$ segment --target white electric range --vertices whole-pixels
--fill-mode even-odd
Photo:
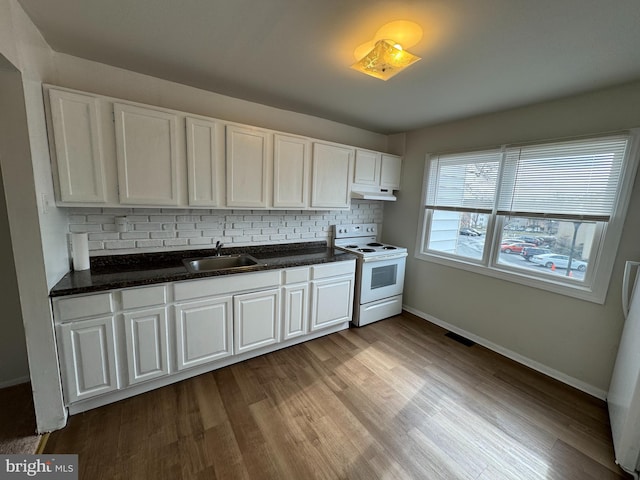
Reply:
[[[334,225],[334,247],[357,255],[356,268],[356,280],[354,300],[354,311],[352,323],[356,326],[361,326],[399,314],[402,310],[402,298],[407,251],[406,248],[381,243],[377,239],[377,224],[358,224],[356,225]]]

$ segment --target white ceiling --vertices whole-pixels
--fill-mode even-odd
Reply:
[[[247,100],[330,119],[382,133],[400,132],[436,123],[524,105],[640,79],[640,0],[208,0],[18,0],[54,50]],[[386,23],[400,18],[420,23],[425,35],[410,51],[423,59],[386,83],[350,69],[355,47],[372,38],[378,28]]]

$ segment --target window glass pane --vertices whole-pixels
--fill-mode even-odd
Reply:
[[[521,147],[514,147],[506,149],[506,161],[498,204],[499,213],[540,215],[549,214],[565,215],[575,218],[586,218],[592,220],[607,221],[612,211],[617,197],[624,156],[629,138],[623,136],[610,137]]]
[[[494,205],[501,154],[501,151],[487,151],[462,154],[442,155],[432,159],[430,165],[428,195],[426,201],[428,207],[451,207],[455,209],[478,210],[476,209],[492,210]]]
[[[430,233],[427,242],[426,249],[457,256],[480,260],[483,255],[486,228],[488,223],[489,215],[485,214],[436,210],[431,215]]]
[[[536,274],[568,277],[577,281],[584,281],[590,262],[594,260],[597,253],[594,249],[597,226],[596,222],[558,220],[522,217],[505,217],[504,227],[502,233],[498,263]]]

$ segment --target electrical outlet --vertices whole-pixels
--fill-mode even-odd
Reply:
[[[121,233],[123,232],[127,232],[128,228],[128,224],[126,215],[121,217],[115,217],[116,231]]]
[[[42,214],[48,214],[49,210],[50,203],[49,202],[49,198],[48,194],[42,192],[41,197],[41,210]]]

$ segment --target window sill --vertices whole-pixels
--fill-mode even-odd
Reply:
[[[604,304],[606,296],[606,288],[599,289],[585,285],[569,284],[551,279],[543,279],[498,266],[487,266],[459,259],[454,259],[443,256],[418,251],[414,255],[417,259],[483,275],[551,292],[599,304]]]

